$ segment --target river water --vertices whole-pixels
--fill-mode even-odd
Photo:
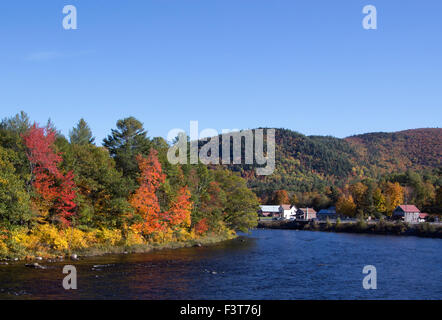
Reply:
[[[64,263],[50,264],[40,263],[49,267],[45,270],[26,269],[23,263],[0,267],[0,299],[285,299],[442,299],[442,240],[411,237],[347,234],[286,230],[264,230],[260,229],[236,239],[212,246],[159,251],[145,254],[111,255],[81,259],[72,263],[77,267],[78,290],[64,290],[62,284]],[[362,272],[365,265],[375,265],[377,273],[377,290],[364,290],[362,283],[365,276]]]

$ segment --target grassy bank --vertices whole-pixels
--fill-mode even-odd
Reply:
[[[30,229],[26,228],[16,228],[12,230],[0,230],[0,260],[23,260],[64,258],[75,254],[81,256],[90,256],[116,253],[136,253],[149,252],[153,250],[182,248],[198,245],[207,245],[235,238],[236,234],[231,229],[223,228],[216,233],[211,232],[203,235],[181,230],[177,232],[157,233],[146,238],[140,234],[132,231],[124,232],[117,229],[104,229],[82,230],[73,228],[65,229],[60,229],[47,224]]]
[[[413,236],[437,238],[442,238],[442,226],[428,223],[410,224],[399,221],[395,222],[382,220],[375,222],[367,222],[363,220],[360,220],[356,222],[342,222],[338,220],[336,222],[324,221],[312,221],[308,222],[304,221],[260,221],[257,228],[286,229],[331,232],[359,233],[370,234],[394,235]]]
[[[209,235],[195,239],[188,240],[184,241],[176,241],[164,243],[150,244],[149,243],[143,244],[139,244],[128,246],[121,245],[113,246],[106,245],[102,246],[97,246],[89,248],[76,251],[76,254],[83,256],[95,256],[107,254],[138,253],[147,253],[156,250],[175,249],[198,246],[203,246],[212,245],[224,241],[233,239],[237,237],[236,235],[229,235],[225,234],[223,235]]]

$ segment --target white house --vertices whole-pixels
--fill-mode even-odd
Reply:
[[[287,220],[292,218],[295,219],[296,219],[296,215],[297,209],[293,204],[293,206],[289,205],[283,205],[279,206],[282,208],[282,218]]]

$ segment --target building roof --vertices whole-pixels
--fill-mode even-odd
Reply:
[[[284,209],[282,210],[290,210],[292,206],[290,205],[282,205],[280,206]]]
[[[308,213],[313,214],[317,212],[312,208],[299,208],[299,211],[300,209],[303,213],[307,213],[307,209],[308,211]]]
[[[419,219],[420,218],[424,219],[429,216],[429,214],[427,213],[420,213],[419,215]]]
[[[260,205],[261,211],[264,212],[272,212],[279,213],[280,207],[279,205]]]
[[[420,210],[414,205],[401,205],[396,208],[396,209],[400,208],[403,212],[412,213],[420,212]]]
[[[330,207],[326,209],[322,209],[317,213],[323,215],[321,214],[327,215],[325,214],[335,215],[336,213],[336,209],[333,205],[333,207]]]

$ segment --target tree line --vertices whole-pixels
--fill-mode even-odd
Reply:
[[[143,124],[133,117],[118,120],[115,127],[103,141],[102,146],[97,146],[89,125],[83,118],[71,130],[68,137],[63,136],[50,120],[44,127],[32,122],[26,113],[22,112],[12,117],[3,119],[0,124],[0,254],[28,249],[40,252],[45,250],[45,246],[50,249],[63,248],[68,232],[86,239],[90,236],[91,243],[99,243],[101,238],[115,238],[114,244],[129,241],[140,243],[177,241],[237,231],[245,231],[256,225],[256,214],[258,207],[258,199],[239,175],[220,167],[210,168],[202,164],[190,165],[172,165],[167,160],[168,143],[162,138],[149,138]]]
[[[405,172],[385,175],[381,179],[377,180],[371,178],[354,180],[346,184],[340,188],[335,186],[327,187],[324,191],[298,192],[289,192],[283,189],[277,190],[270,195],[265,201],[272,204],[291,204],[301,207],[312,207],[318,210],[334,205],[339,213],[352,217],[358,216],[379,218],[383,216],[391,216],[396,207],[403,204],[414,204],[423,212],[438,214],[442,214],[442,188],[440,185],[440,172],[428,172],[421,174],[412,170],[408,170]]]

